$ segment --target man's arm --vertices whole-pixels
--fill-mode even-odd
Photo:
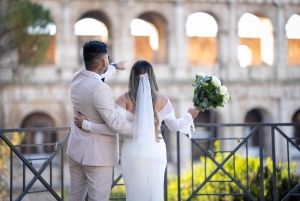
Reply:
[[[111,65],[111,64],[109,65],[107,70],[104,74],[100,75],[103,80],[104,78],[104,82],[105,82],[111,78],[116,72],[116,70],[124,70],[126,69],[125,65],[126,61],[122,61],[122,62],[115,63],[115,65]]]
[[[115,103],[113,99],[113,96],[111,88],[106,84],[101,84],[95,92],[94,95],[93,100],[94,98],[94,104],[97,110],[109,128],[118,133],[126,135],[132,135],[133,131],[133,122],[128,122],[120,116],[115,108]]]
[[[100,75],[103,81],[106,82],[110,78],[116,73],[116,69],[115,66],[111,65],[109,65],[107,70],[104,74]]]
[[[74,122],[77,127],[86,130],[90,131],[91,133],[102,134],[107,135],[116,136],[116,133],[107,126],[106,123],[97,123],[91,122],[87,120],[86,119],[80,112],[78,113],[79,117],[74,117]]]

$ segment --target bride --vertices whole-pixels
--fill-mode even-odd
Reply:
[[[176,119],[172,105],[167,96],[159,92],[154,73],[153,68],[147,61],[141,60],[135,63],[132,67],[129,80],[128,91],[119,97],[117,101],[116,108],[119,114],[128,121],[134,121],[134,131],[132,136],[124,136],[124,144],[123,144],[121,160],[122,173],[125,185],[127,201],[158,201],[163,200],[163,191],[164,175],[167,162],[166,151],[166,146],[159,129],[163,120],[168,127],[172,132],[179,131],[185,133],[189,133],[193,123],[193,119],[197,116],[199,111],[195,108],[190,108],[187,113],[183,115],[180,119]],[[81,114],[79,118],[76,119],[76,123],[83,126],[83,129],[92,129],[97,130],[97,123],[88,122]],[[98,129],[97,134],[102,132]]]

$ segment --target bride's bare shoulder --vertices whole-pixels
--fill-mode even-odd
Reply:
[[[155,110],[158,112],[162,110],[166,105],[168,102],[168,97],[165,95],[159,92],[157,92],[157,100],[155,106]]]
[[[122,94],[117,100],[116,103],[120,106],[131,112],[132,112],[134,107],[133,106],[131,101],[129,97],[126,96],[126,93]]]
[[[117,99],[116,103],[120,106],[124,108],[126,108],[126,106],[128,102],[128,98],[127,98],[125,93],[123,94]]]

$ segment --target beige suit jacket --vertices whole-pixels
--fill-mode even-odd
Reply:
[[[115,108],[115,104],[111,88],[101,80],[101,76],[93,72],[83,69],[76,73],[73,78],[71,84],[71,99],[73,106],[73,110],[74,116],[78,116],[78,112],[81,112],[89,121],[97,123],[103,123],[103,131],[101,134],[97,133],[93,133],[80,129],[75,125],[72,119],[71,132],[67,149],[67,155],[76,161],[84,165],[97,166],[113,166],[117,164],[119,156],[118,145],[118,138],[117,133],[128,134],[133,133],[133,123],[126,122],[117,112]]]

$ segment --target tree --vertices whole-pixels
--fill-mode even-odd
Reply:
[[[42,6],[29,0],[0,0],[0,83],[2,78],[1,71],[3,73],[7,70],[12,71],[14,82],[22,81],[23,69],[29,67],[34,67],[42,63],[45,58],[47,49],[50,41],[49,30],[46,29],[51,20],[49,11],[44,9]]]

